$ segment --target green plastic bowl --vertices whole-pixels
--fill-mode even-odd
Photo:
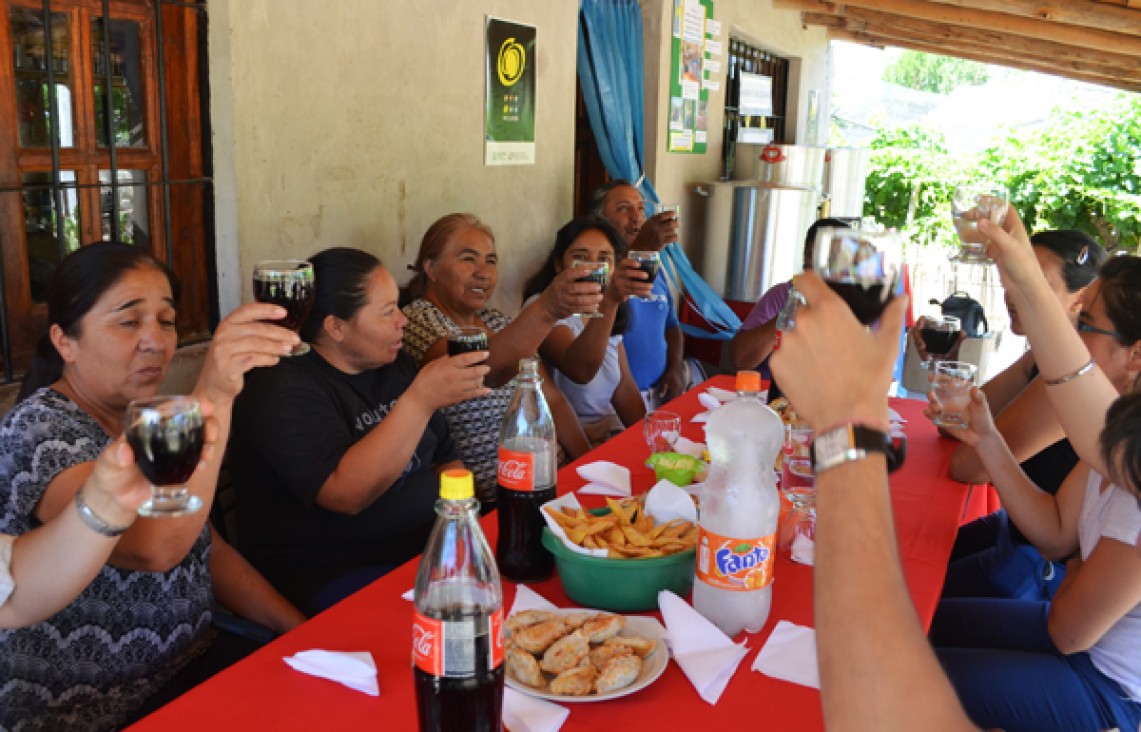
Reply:
[[[545,526],[542,535],[542,543],[552,553],[564,590],[569,598],[585,607],[621,612],[649,611],[658,609],[658,592],[668,589],[684,599],[692,590],[695,570],[696,549],[661,557],[618,559],[593,557],[573,552]]]

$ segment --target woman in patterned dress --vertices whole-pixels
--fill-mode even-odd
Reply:
[[[114,729],[210,646],[213,600],[240,614],[282,632],[303,621],[303,616],[283,599],[234,550],[216,536],[207,523],[207,509],[176,518],[139,518],[127,529],[95,579],[72,603],[40,624],[0,633],[0,729]],[[0,424],[0,532],[23,535],[68,508],[99,454],[124,428],[124,412],[129,400],[156,395],[176,347],[175,317],[179,286],[172,273],[143,249],[126,244],[103,242],[84,247],[66,257],[57,268],[48,291],[49,330],[39,344],[18,403]],[[283,317],[286,311],[273,305],[254,304],[240,307],[218,326],[193,394],[214,404],[220,445],[227,441],[232,403],[249,368],[273,364],[298,341],[296,334],[265,322]],[[220,456],[215,454],[188,482],[188,489],[208,506],[213,499]]]

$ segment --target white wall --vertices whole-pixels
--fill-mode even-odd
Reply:
[[[426,228],[441,215],[456,211],[474,212],[495,230],[501,259],[500,287],[494,302],[510,312],[517,309],[523,279],[536,267],[557,229],[572,213],[577,0],[210,0],[211,117],[214,132],[218,262],[223,314],[250,297],[249,271],[258,259],[284,256],[304,257],[329,246],[350,245],[376,253],[402,283]],[[487,167],[483,166],[484,24],[488,14],[537,26],[537,163],[531,166]]]

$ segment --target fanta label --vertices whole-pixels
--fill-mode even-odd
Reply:
[[[721,536],[699,527],[698,544],[697,578],[712,587],[735,591],[750,591],[762,589],[769,586],[773,580],[775,533],[756,539],[745,539]]]
[[[498,452],[498,483],[505,488],[513,490],[530,492],[534,490],[534,453],[512,451],[500,446]]]

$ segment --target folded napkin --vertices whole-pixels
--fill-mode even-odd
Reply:
[[[706,444],[693,441],[683,436],[679,436],[673,446],[673,451],[678,453],[692,456],[701,459],[706,448]]]
[[[594,494],[627,497],[631,495],[631,482],[629,468],[607,461],[598,461],[578,467],[577,471],[580,476],[589,482],[578,491],[585,494]]]
[[[810,566],[814,566],[814,540],[805,534],[798,531],[795,536],[791,544],[790,551],[791,559],[798,563]]]
[[[645,512],[654,517],[655,524],[665,523],[672,520],[677,519],[693,522],[697,522],[697,514],[696,507],[689,493],[685,490],[666,479],[662,479],[646,494]]]
[[[769,638],[758,654],[751,668],[771,677],[818,689],[820,685],[816,649],[815,630],[809,627],[801,626],[782,620],[776,625]]]
[[[503,722],[508,732],[558,732],[570,714],[567,708],[541,699],[524,694],[509,687],[504,689],[502,712]]]
[[[725,403],[736,399],[738,395],[736,391],[729,390],[711,386],[706,389],[706,393],[721,403]]]
[[[525,585],[519,584],[516,589],[515,599],[508,616],[527,610],[552,610],[557,609],[555,605]]]
[[[897,411],[890,407],[888,409],[889,421],[902,424],[907,423],[907,420],[900,415]]]
[[[709,411],[704,411],[696,414],[691,418],[691,422],[698,423],[704,423],[708,421],[709,415],[712,413]]]
[[[698,394],[698,399],[701,405],[710,411],[715,410],[722,406],[722,402],[715,397],[704,393]]]
[[[564,507],[568,507],[581,510],[581,505],[574,493],[568,493],[545,504],[540,512],[552,533],[561,540],[566,547],[572,551],[589,556],[602,557],[608,556],[608,551],[604,549],[590,549],[571,542],[568,538],[562,526],[550,516],[547,509],[558,510]]]
[[[689,604],[672,592],[664,590],[658,594],[659,607],[668,630],[667,642],[675,659],[702,698],[709,704],[716,704],[740,662],[749,650],[744,644],[735,644],[714,625],[694,610]]]
[[[415,592],[414,588],[408,590],[401,595],[402,599],[410,601],[414,600],[414,592]]]
[[[283,657],[284,661],[297,671],[338,682],[353,689],[374,696],[379,696],[376,665],[371,654],[367,652],[340,652],[315,649],[299,652],[291,657]]]

